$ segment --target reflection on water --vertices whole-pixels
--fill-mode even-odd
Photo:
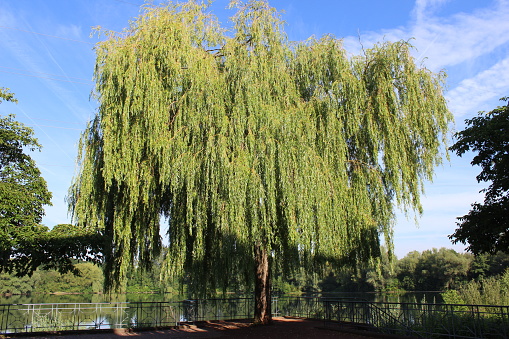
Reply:
[[[40,294],[24,295],[0,296],[0,304],[27,304],[50,303],[90,303],[113,302],[133,302],[142,301],[146,302],[159,301],[176,301],[185,299],[184,297],[174,294],[146,294],[141,293],[137,294]]]
[[[135,294],[43,294],[0,296],[0,304],[27,304],[50,303],[90,303],[113,302],[160,302],[179,301],[189,299],[182,295],[173,294],[169,293],[165,294],[154,294],[139,293]],[[407,303],[442,303],[443,300],[439,292],[420,292],[368,293],[342,292],[344,293],[337,293],[323,294],[323,296],[339,297],[344,298],[356,298],[371,301]],[[228,298],[241,297],[245,297],[245,295],[229,295]]]
[[[443,299],[440,292],[432,291],[426,292],[387,292],[383,293],[379,292],[343,292],[322,294],[322,296],[328,296],[342,298],[353,298],[376,302],[412,303],[443,303]]]

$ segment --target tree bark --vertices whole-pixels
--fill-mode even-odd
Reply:
[[[272,323],[271,300],[271,285],[269,261],[269,257],[266,249],[261,245],[255,245],[255,300],[254,323],[257,324],[267,325]]]

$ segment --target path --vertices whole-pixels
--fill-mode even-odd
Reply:
[[[278,317],[274,319],[274,324],[267,326],[255,326],[247,321],[218,321],[202,322],[197,326],[193,325],[183,326],[177,329],[152,330],[137,332],[130,332],[122,330],[118,330],[114,332],[98,332],[92,333],[88,332],[67,334],[63,335],[52,334],[50,335],[46,334],[38,336],[24,336],[18,338],[51,339],[101,339],[114,338],[118,339],[159,338],[179,339],[230,338],[255,339],[265,338],[270,339],[293,339],[326,338],[360,339],[377,338],[388,338],[388,336],[382,336],[378,334],[367,332],[365,334],[342,332],[335,330],[324,328],[324,321]]]

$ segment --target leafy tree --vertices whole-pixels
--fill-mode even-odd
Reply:
[[[0,295],[23,294],[29,294],[33,292],[36,285],[39,279],[39,275],[37,273],[30,276],[16,277],[15,275],[2,272],[4,273],[0,273]]]
[[[24,269],[16,266],[16,258],[18,251],[18,247],[37,239],[44,230],[39,224],[44,214],[44,205],[50,205],[51,194],[47,189],[46,181],[42,178],[41,174],[34,161],[26,152],[37,150],[41,147],[33,134],[33,130],[16,121],[13,115],[0,117],[0,271],[21,271]],[[16,102],[12,93],[8,92],[8,89],[0,88],[0,103],[3,100]]]
[[[102,283],[103,277],[101,268],[91,263],[82,263],[84,262],[75,264],[76,269],[79,270],[80,274],[74,274],[71,272],[63,273],[53,270],[47,270],[39,271],[40,278],[36,285],[35,284],[34,292],[39,293],[53,293],[57,292],[68,293],[101,293],[103,285]]]
[[[376,261],[372,263],[361,263],[355,267],[339,267],[334,270],[329,269],[324,278],[318,284],[319,289],[323,292],[357,292],[380,291],[388,289],[397,289],[397,280],[394,275],[394,267],[393,262],[382,246],[381,251],[381,257]]]
[[[466,121],[468,127],[456,134],[457,141],[450,149],[460,156],[469,151],[477,152],[470,164],[481,166],[482,170],[477,177],[478,181],[491,182],[490,186],[484,190],[485,194],[484,204],[474,203],[471,210],[467,215],[458,218],[458,227],[453,234],[449,236],[453,243],[459,243],[468,244],[467,250],[473,253],[495,253],[499,251],[509,252],[509,124],[509,105],[498,107],[487,114],[480,112],[478,116]],[[508,100],[507,97],[500,100]]]
[[[80,275],[81,273],[76,263],[86,261],[98,264],[102,263],[102,250],[104,241],[102,234],[94,229],[88,229],[69,224],[58,224],[50,230],[46,227],[40,226],[37,238],[24,240],[19,242],[15,249],[16,250],[14,258],[11,258],[11,266],[15,267],[16,272],[19,276],[29,274],[38,268],[49,270],[56,270],[60,273],[64,273],[71,272],[76,275]]]
[[[393,290],[398,289],[398,282],[395,273],[394,261],[388,255],[387,251],[382,251],[379,265],[371,265],[367,268],[366,277],[366,282],[372,286],[374,290],[379,291],[389,290]]]
[[[442,76],[416,66],[406,42],[379,44],[350,59],[340,41],[330,35],[294,44],[287,41],[279,14],[264,1],[253,0],[246,3],[231,1],[236,10],[231,31],[224,30],[206,7],[194,1],[149,8],[122,33],[107,32],[107,40],[98,44],[95,76],[99,111],[81,138],[79,159],[81,169],[70,190],[70,208],[78,225],[100,228],[108,242],[104,250],[106,287],[122,289],[132,262],[148,265],[161,249],[159,230],[161,214],[169,221],[169,249],[163,273],[176,276],[186,273],[191,291],[206,292],[240,283],[255,290],[255,323],[270,323],[270,277],[277,272],[290,273],[303,265],[309,273],[330,262],[338,265],[369,261],[380,255],[380,236],[390,245],[395,204],[406,210],[421,210],[419,198],[424,180],[431,179],[434,166],[441,162],[441,148],[451,117],[442,93]]]
[[[471,263],[473,259],[471,255],[461,254],[451,249],[442,248],[438,249],[425,250],[421,253],[415,251],[408,253],[405,257],[398,261],[398,272],[397,276],[400,286],[406,290],[437,291],[456,287],[466,280],[471,266]]]
[[[501,252],[499,252],[494,255],[490,257],[490,274],[493,275],[497,275],[501,274],[509,269],[509,253]]]
[[[400,286],[405,290],[411,291],[416,289],[416,270],[420,260],[421,260],[422,254],[417,251],[410,252],[404,257],[397,262],[397,276]]]
[[[481,280],[485,277],[490,277],[500,275],[506,271],[509,267],[509,253],[498,252],[495,254],[490,254],[482,253],[484,254],[475,255],[469,273],[471,277],[477,280]]]
[[[509,270],[506,270],[498,275],[485,278],[478,281],[473,280],[461,286],[457,291],[457,293],[466,304],[483,305],[509,305]]]
[[[9,88],[0,87],[0,103],[4,101],[12,102],[17,103],[17,99],[15,99],[14,94],[10,92],[9,93]]]
[[[98,262],[102,259],[100,254],[102,241],[101,234],[92,230],[81,228],[71,225],[57,225],[51,231],[40,223],[44,214],[44,205],[50,205],[51,194],[47,189],[47,185],[34,161],[26,151],[40,150],[41,146],[33,135],[33,130],[16,121],[12,115],[0,118],[0,272],[14,272],[17,276],[30,275],[41,265],[47,269],[57,269],[63,273],[69,271],[79,272],[74,266],[75,260],[90,260]],[[0,100],[16,102],[14,95],[4,88],[0,88]]]
[[[437,250],[435,248],[431,250],[427,250],[422,253],[421,259],[417,265],[415,273],[418,282],[417,289],[420,290],[435,291],[453,288],[457,287],[460,283],[466,279],[470,266],[471,258],[462,254],[458,253],[452,249],[441,248]]]
[[[481,279],[488,274],[488,273],[490,269],[490,265],[489,260],[491,256],[487,254],[481,254],[474,256],[474,257],[471,264],[469,272],[469,278],[474,279]]]

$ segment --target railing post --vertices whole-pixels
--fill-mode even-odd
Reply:
[[[31,324],[30,322],[31,327],[30,328],[32,333],[33,331],[34,315],[35,311],[34,313],[35,306],[33,305],[31,305],[33,309],[30,313],[30,308],[28,308],[28,315],[31,316]]]
[[[184,318],[185,320],[193,323],[197,320],[198,316],[198,300],[193,300],[189,299],[184,301]]]
[[[506,324],[502,326],[503,330],[503,335],[506,339],[508,337],[509,333],[508,334],[509,328],[509,306],[502,306],[501,309],[501,320],[502,324]]]

